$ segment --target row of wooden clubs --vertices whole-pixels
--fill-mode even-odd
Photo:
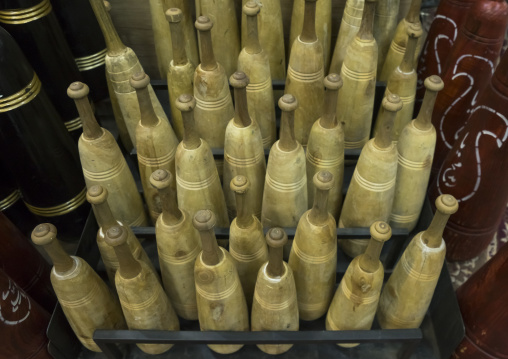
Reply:
[[[326,209],[326,189],[315,207],[306,212],[299,222],[287,264],[281,259],[287,238],[282,228],[271,228],[265,236],[258,219],[250,213],[250,225],[238,227],[230,232],[229,252],[218,246],[214,233],[217,218],[211,210],[199,210],[192,219],[186,211],[178,208],[175,195],[169,186],[171,173],[159,169],[152,174],[152,184],[163,191],[164,211],[157,221],[156,236],[163,287],[152,263],[131,229],[113,217],[107,201],[107,189],[95,185],[87,191],[87,198],[93,206],[100,225],[97,241],[110,281],[116,284],[120,305],[101,279],[81,258],[67,255],[56,239],[56,228],[50,224],[38,225],[32,235],[33,241],[46,249],[54,264],[51,280],[63,310],[77,336],[88,349],[99,351],[92,339],[95,329],[146,329],[179,330],[177,314],[184,319],[199,319],[201,330],[249,330],[248,307],[252,310],[251,330],[298,330],[299,319],[314,320],[327,313],[326,325],[328,330],[370,329],[376,312],[382,328],[419,327],[430,301],[444,260],[444,244],[441,237],[447,219],[459,206],[452,196],[441,196],[436,203],[438,211],[429,229],[415,236],[388,282],[378,310],[384,271],[379,258],[383,243],[391,237],[391,228],[384,222],[374,222],[371,227],[371,239],[365,253],[355,258],[346,272],[333,299],[337,260],[337,240],[334,221]],[[138,344],[143,351],[154,354],[168,350],[172,345]],[[277,354],[289,350],[291,345],[258,345],[266,353]],[[317,185],[334,183],[330,172],[321,171],[313,177]],[[243,345],[209,345],[217,353],[233,353]],[[238,187],[249,182],[246,178],[237,175],[230,185]],[[413,286],[410,292],[404,289],[408,280],[421,285],[417,296]],[[424,280],[407,272],[407,265],[427,275]],[[325,215],[329,223],[314,225],[313,221]],[[392,299],[394,289],[400,294]],[[419,313],[415,321],[415,311]]]

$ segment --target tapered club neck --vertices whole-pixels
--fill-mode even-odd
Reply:
[[[160,198],[162,209],[162,214],[161,214],[163,223],[172,226],[179,224],[183,219],[183,215],[178,206],[176,193],[171,187],[172,177],[171,173],[162,169],[160,169],[153,172],[150,178],[150,182],[158,191]]]
[[[107,190],[103,187],[98,185],[94,185],[89,188],[87,192],[87,198],[88,202],[92,204],[95,216],[98,223],[104,233],[110,228],[119,225],[117,221],[114,217],[110,207],[107,201],[108,195]]]
[[[418,39],[417,37],[409,35],[407,45],[406,47],[403,58],[400,65],[400,70],[403,72],[408,73],[413,71],[414,67],[414,55],[416,50]]]
[[[415,54],[417,50],[417,46],[419,38],[421,37],[423,33],[421,25],[419,21],[416,23],[407,23],[406,25],[408,38],[405,52],[403,58],[399,67],[402,72],[407,73],[414,71],[414,64]]]
[[[196,103],[194,97],[188,94],[184,94],[179,97],[176,101],[176,106],[181,112],[184,127],[183,140],[182,142],[185,149],[190,150],[197,149],[201,144],[201,140],[195,126],[195,122],[193,110],[194,110]]]
[[[313,182],[315,189],[315,193],[313,206],[309,214],[309,222],[314,225],[320,225],[324,223],[328,220],[329,216],[328,207],[328,202],[329,192],[332,187],[333,189],[334,180],[333,176],[330,172],[326,171],[321,171],[314,175]]]
[[[67,91],[68,96],[74,100],[77,109],[83,125],[83,135],[85,139],[92,140],[100,138],[103,134],[103,129],[99,125],[95,117],[88,99],[89,89],[87,85],[81,82],[73,82],[69,87]]]
[[[252,208],[247,207],[247,197],[250,186],[248,179],[244,176],[237,176],[231,180],[230,186],[231,190],[235,193],[236,207],[237,211],[236,224],[239,228],[246,229],[252,227],[254,220]]]
[[[127,233],[123,228],[116,226],[110,228],[106,233],[105,241],[109,245],[113,247],[119,263],[119,273],[122,278],[127,279],[132,279],[139,275],[142,270],[141,264],[134,258],[130,249],[127,243]]]
[[[130,80],[130,84],[136,91],[140,112],[140,117],[141,125],[145,127],[155,127],[159,123],[159,119],[155,112],[148,88],[150,84],[150,78],[143,72],[139,72],[134,74]]]
[[[339,90],[342,86],[342,80],[339,74],[330,74],[325,78],[324,82],[326,90],[325,94],[324,111],[320,121],[321,126],[327,129],[331,129],[336,127],[338,123],[336,114],[337,106],[338,94]]]
[[[443,89],[444,84],[440,77],[436,75],[432,75],[426,79],[424,83],[426,88],[426,90],[421,108],[414,122],[415,127],[423,131],[427,130],[432,128],[432,115],[437,96],[439,91]]]
[[[247,35],[245,47],[245,51],[250,54],[256,54],[261,52],[262,48],[259,41],[258,24],[258,19],[257,15],[260,10],[258,5],[254,1],[250,1],[243,7],[243,11],[246,16],[246,23]]]
[[[282,228],[276,228],[271,229],[267,232],[266,239],[269,249],[269,256],[268,263],[266,269],[267,275],[272,278],[276,278],[280,277],[284,274],[283,249],[284,245],[287,243],[288,239],[286,234]]]
[[[288,152],[292,151],[298,147],[298,143],[296,139],[294,128],[294,112],[298,105],[296,98],[291,95],[285,94],[279,101],[279,106],[282,111],[281,120],[280,135],[280,139],[278,144],[279,148],[283,151]]]
[[[361,40],[370,40],[374,39],[373,35],[374,15],[375,15],[376,1],[369,0],[365,2],[360,28],[357,35]]]
[[[439,196],[436,200],[436,212],[428,229],[422,233],[421,237],[423,241],[428,247],[433,248],[439,248],[442,243],[442,235],[448,220],[450,216],[458,210],[458,203],[456,199],[452,196],[447,194]]]
[[[382,104],[382,111],[380,119],[381,123],[379,130],[376,134],[374,141],[377,148],[384,149],[390,147],[392,144],[392,130],[395,118],[397,113],[402,107],[402,102],[399,96],[394,94],[390,94],[384,98]]]
[[[94,12],[104,37],[108,51],[108,56],[117,56],[125,51],[126,47],[122,42],[114,26],[109,13],[106,7],[110,3],[106,5],[103,0],[90,0],[90,3]]]
[[[379,259],[381,254],[382,248],[385,242],[390,239],[392,232],[390,227],[386,222],[379,221],[372,224],[370,228],[371,238],[367,247],[366,251],[360,256],[359,261],[360,268],[366,272],[373,273],[377,271],[382,264]]]
[[[248,109],[247,98],[247,86],[249,83],[249,79],[244,72],[235,72],[230,79],[230,83],[234,89],[235,109],[234,122],[237,127],[247,127],[251,125],[252,121],[249,115]]]
[[[53,262],[55,272],[59,274],[64,274],[74,269],[75,265],[74,261],[65,251],[60,244],[57,238],[57,231],[54,225],[48,223],[44,223],[37,226],[32,233],[32,241],[37,245],[42,246]]]
[[[201,66],[202,70],[209,71],[216,69],[218,65],[215,57],[212,42],[211,29],[213,25],[212,21],[208,17],[200,16],[197,20],[195,24],[197,29],[199,33],[200,53]]]
[[[181,10],[177,8],[170,8],[165,13],[167,21],[169,22],[172,45],[173,60],[172,61],[174,66],[181,66],[185,65],[189,62],[187,56],[185,48],[185,36],[182,28],[182,24],[183,14]]]
[[[200,233],[202,245],[202,253],[201,258],[204,264],[212,266],[219,264],[222,259],[224,254],[220,249],[217,243],[213,228],[214,228],[216,222],[216,218],[213,212],[209,210],[201,210],[196,213],[193,222],[194,226]]]
[[[303,42],[309,43],[317,41],[316,28],[315,24],[316,10],[316,0],[306,0],[305,3],[304,13],[304,17],[302,31],[299,39]]]

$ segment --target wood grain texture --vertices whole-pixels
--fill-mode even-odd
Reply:
[[[338,219],[341,212],[343,199],[342,188],[344,173],[344,134],[343,125],[338,123],[334,128],[330,129],[324,128],[318,119],[313,126],[309,138],[306,155],[306,169],[307,177],[308,199],[309,204],[313,203],[315,188],[312,183],[312,179],[315,174],[322,170],[326,170],[331,172],[336,182],[334,186],[330,191],[328,202],[328,209],[334,218]]]
[[[196,105],[196,100],[189,94],[180,96],[176,103],[184,119],[184,124],[185,128],[183,141],[178,146],[175,161],[176,177],[178,201],[180,208],[184,209],[193,217],[197,211],[204,209],[208,209],[215,213],[220,227],[229,227],[229,222],[227,213],[227,209],[216,165],[210,148],[207,142],[199,137],[199,135],[195,129],[195,124],[193,112]]]
[[[202,331],[214,330],[249,331],[249,319],[246,301],[235,265],[229,253],[224,248],[220,247],[221,259],[216,265],[208,265],[202,261],[202,254],[197,258],[195,266],[195,279],[200,327]],[[221,354],[226,354],[233,353],[241,349],[243,345],[217,345],[207,345],[214,351]]]
[[[377,4],[374,20],[374,28],[373,32],[378,48],[377,73],[380,74],[393,38],[396,31],[398,21],[397,20],[400,0],[379,0]]]
[[[132,75],[143,70],[143,69],[135,53],[127,47],[124,54],[119,56],[110,56],[106,55],[106,70],[111,81],[115,96],[132,143],[136,146],[135,132],[137,124],[140,120],[140,112],[138,104],[136,100],[136,91],[130,86],[129,81]],[[158,116],[168,122],[167,117],[150,84],[148,87],[153,106]]]
[[[203,70],[200,65],[196,68],[194,78],[194,95],[197,103],[195,111],[196,127],[200,137],[207,141],[210,146],[214,148],[223,148],[225,139],[225,130],[229,121],[233,116],[234,110],[230,91],[225,71],[219,63],[216,70],[212,71]]]
[[[196,320],[198,317],[197,311],[196,294],[194,284],[194,264],[198,254],[201,250],[201,243],[199,239],[199,234],[193,226],[191,218],[186,211],[182,211],[182,218],[181,222],[175,225],[170,225],[164,221],[163,216],[160,216],[156,224],[156,236],[162,280],[166,291],[178,315],[183,318],[189,320]]]
[[[384,273],[384,269],[379,257],[383,245],[391,236],[391,230],[387,223],[377,221],[370,226],[371,237],[366,253],[356,256],[349,265],[342,279],[330,305],[326,318],[326,330],[370,330],[375,316],[383,283]],[[337,344],[345,348],[356,347],[358,343]]]
[[[431,166],[434,154],[436,138],[436,131],[431,122],[431,116],[437,93],[443,86],[442,80],[436,75],[426,79],[427,91],[425,102],[417,118],[404,127],[397,143],[398,157],[398,165],[394,199],[390,217],[390,225],[394,228],[406,228],[410,233],[417,224],[427,193]]]
[[[330,66],[329,73],[341,73],[341,69],[346,55],[346,51],[349,45],[356,35],[360,27],[364,6],[364,0],[349,0],[346,1],[340,26]]]
[[[119,267],[119,263],[113,248],[106,243],[104,239],[108,226],[102,226],[97,235],[97,241],[102,258],[106,268],[106,271],[110,280],[110,283],[114,283],[114,277]],[[153,269],[153,266],[148,256],[142,247],[139,241],[130,228],[117,223],[114,226],[122,226],[127,233],[127,243],[135,259],[142,261]]]
[[[277,24],[270,17],[278,14],[271,14],[267,15],[268,19],[261,18],[258,4],[251,2],[248,6],[244,6],[244,10],[243,19],[246,33],[241,35],[246,38],[242,42],[244,46],[238,58],[238,71],[244,72],[248,77],[250,81],[247,87],[248,110],[252,119],[258,123],[261,133],[264,148],[270,148],[276,139],[276,128],[274,95],[272,87],[272,74],[278,69],[272,70],[272,57],[270,53],[264,49],[263,34],[261,24],[265,21],[273,21],[269,24],[263,26],[273,26]],[[278,71],[276,75],[278,79],[285,79],[285,60],[283,63],[283,72]],[[269,38],[276,40],[276,35],[272,34],[275,29],[270,29]],[[263,12],[272,10],[263,6]],[[282,58],[284,58],[284,49],[282,44]],[[279,5],[279,17],[280,15],[280,3]],[[270,41],[275,44],[278,41]],[[265,34],[268,29],[265,28]]]
[[[103,226],[98,231],[96,239],[107,274],[111,284],[115,283],[115,275],[119,267],[119,262],[113,248],[105,242],[105,234],[110,227],[115,226],[121,226],[127,233],[127,243],[135,259],[143,262],[154,270],[153,266],[148,256],[135,235],[129,227],[118,222],[114,224]]]
[[[258,16],[259,41],[267,59],[271,78],[275,80],[284,81],[286,76],[286,61],[282,13],[281,4],[281,0],[264,0],[261,4],[261,11]],[[242,45],[242,49],[245,48],[247,40],[247,30],[246,15],[242,13],[241,41]],[[251,84],[262,82],[255,80],[252,73],[246,70],[241,68],[242,64],[240,58],[242,57],[243,49],[239,59],[238,66],[238,70],[246,72],[251,80]],[[242,0],[242,4],[244,7],[248,0]]]
[[[164,16],[165,8],[164,0],[149,0],[152,30],[153,32],[153,38],[155,46],[155,51],[159,73],[161,78],[166,78],[170,62],[173,57],[171,42],[171,36],[169,26]]]
[[[138,149],[137,153],[138,163],[145,201],[148,207],[151,222],[155,223],[158,217],[162,211],[157,193],[150,185],[149,180],[151,174],[158,169],[164,169],[169,171],[174,174],[175,172],[175,155],[178,141],[169,123],[160,118],[156,126],[144,126],[140,121],[137,127],[136,135],[138,139]],[[172,183],[175,189],[176,183]]]
[[[115,217],[129,225],[144,225],[148,224],[142,201],[131,173],[119,148],[114,138],[109,131],[103,128],[103,134],[99,139],[93,140],[80,139],[78,146],[86,184],[88,188],[95,185],[100,185],[108,189],[110,196],[110,201],[111,209]]]
[[[195,287],[194,282],[194,262],[201,249],[201,243],[199,234],[192,224],[192,220],[187,212],[178,208],[176,193],[171,187],[172,175],[168,172],[161,169],[152,174],[150,182],[159,192],[163,211],[157,220],[155,227],[158,254],[162,278],[165,290],[179,316],[185,319],[194,320],[198,319]]]
[[[119,133],[119,138],[123,146],[127,151],[131,151],[134,147],[132,141],[128,132],[126,124],[121,110],[112,85],[111,80],[107,72],[105,74],[108,90],[109,98],[110,98],[113,115],[115,119],[115,123]]]
[[[268,259],[268,252],[264,237],[263,228],[258,218],[252,217],[252,224],[244,228],[240,227],[237,223],[236,217],[231,224],[229,243],[229,251],[238,273],[245,297],[247,302],[248,308],[251,308],[253,301],[254,289],[259,269]]]
[[[225,130],[229,121],[233,116],[234,112],[231,95],[229,88],[227,71],[216,59],[216,51],[213,47],[214,42],[212,30],[218,25],[208,17],[200,16],[196,22],[196,26],[199,30],[200,48],[201,63],[196,68],[194,76],[194,95],[196,102],[196,107],[194,111],[195,123],[197,132],[201,138],[205,140],[212,148],[224,148]],[[237,54],[235,60],[234,67],[236,67]]]
[[[266,241],[269,247],[269,253],[268,262],[258,270],[252,310],[251,325],[252,331],[278,330],[289,331],[297,331],[299,328],[299,317],[295,283],[291,268],[283,260],[284,247],[288,241],[287,236],[283,229],[278,227],[269,229],[266,235]],[[258,344],[258,348],[264,352],[270,354],[280,354],[289,350],[294,345],[290,344],[284,344],[268,345]]]
[[[375,2],[366,2],[362,20],[362,26],[366,29],[363,31],[359,31],[348,46],[341,71],[341,75],[343,82],[343,87],[339,94],[337,106],[338,121],[345,123],[344,131],[345,135],[345,149],[361,149],[369,139],[372,121],[376,78],[377,56],[378,50],[376,42],[372,35],[372,23],[374,14]]]
[[[316,4],[316,14],[315,27],[316,33],[322,48],[323,63],[324,73],[328,73],[331,54],[332,21],[332,0],[319,0]],[[304,19],[304,14],[305,0],[295,0],[293,3],[289,43],[293,44],[302,31]]]
[[[312,1],[305,1],[305,16],[303,20],[304,24],[301,31],[292,44],[284,93],[293,95],[298,101],[298,107],[295,113],[294,129],[297,141],[304,147],[307,145],[309,132],[313,124],[322,114],[323,97],[324,93],[323,81],[324,75],[323,52],[323,48],[317,36],[315,27],[316,13],[316,2]]]
[[[169,122],[157,115],[154,110],[147,87],[151,79],[145,73],[136,73],[131,79],[131,85],[136,89],[140,112],[140,120],[137,125],[136,130],[137,154],[139,172],[144,196],[152,223],[154,224],[162,211],[160,200],[157,190],[150,185],[150,177],[155,170],[162,169],[172,173],[172,189],[176,188],[175,179],[175,156],[178,140]]]
[[[191,63],[195,65],[199,63],[199,54],[197,42],[197,38],[194,26],[195,5],[194,1],[178,0],[164,0],[164,10],[166,11],[171,8],[176,8],[181,10],[183,14],[182,24],[185,40],[184,48]]]
[[[70,269],[58,270],[54,267],[51,273],[51,282],[64,313],[72,329],[82,344],[89,350],[100,352],[99,348],[92,339],[94,331],[98,329],[106,329],[117,330],[126,329],[125,321],[118,301],[104,282],[83,259],[75,256],[70,257],[65,253],[71,264]],[[55,261],[52,251],[48,251],[49,256]],[[32,239],[35,243],[39,243],[32,234]]]
[[[179,140],[182,140],[183,136],[183,126],[181,114],[175,104],[177,98],[183,94],[193,94],[193,85],[195,69],[194,65],[190,62],[188,62],[184,65],[178,66],[173,63],[170,64],[167,76],[168,89],[173,128]]]
[[[191,55],[186,48],[186,44],[193,42],[186,39],[190,38],[195,40],[194,27],[188,13],[183,12],[180,8],[170,8],[165,14],[170,27],[172,43],[173,58],[169,65],[166,78],[167,80],[169,99],[172,117],[172,124],[176,134],[177,138],[181,141],[183,137],[183,122],[181,113],[176,106],[176,101],[180,95],[193,93],[193,81],[195,69],[195,64],[199,63],[199,58],[191,60]]]
[[[350,264],[334,296],[326,318],[326,330],[370,330],[374,319],[383,282],[384,273],[382,265],[374,273],[365,272],[359,265],[359,257],[356,257]],[[359,345],[355,343],[338,344],[347,348],[353,347]]]
[[[114,226],[120,226],[127,234],[127,243],[134,257],[139,260],[144,261],[147,265],[152,266],[151,262],[131,228],[115,218],[107,201],[108,193],[103,187],[93,186],[87,191],[87,199],[92,205],[99,228],[96,238],[97,243],[110,283],[114,283],[115,274],[119,266],[118,260],[113,248],[105,242],[105,236],[107,231]]]
[[[336,227],[334,218],[330,215],[324,223],[312,224],[308,218],[310,210],[303,214],[299,222],[295,236],[288,263],[293,271],[296,285],[299,311],[301,320],[314,320],[325,314],[332,298],[335,283],[335,279],[337,248],[337,242],[335,232]]]
[[[215,26],[211,29],[213,47],[217,60],[225,70],[227,77],[231,76],[236,70],[238,54],[240,53],[240,39],[239,24],[235,10],[234,0],[196,0],[196,17],[202,16],[206,16],[210,18]]]
[[[262,226],[259,220],[254,214],[255,213],[248,200],[251,196],[255,194],[250,192],[250,181],[244,176],[235,176],[230,183],[231,190],[235,193],[237,207],[237,217],[233,219],[230,230],[229,245],[229,251],[234,262],[239,276],[246,299],[248,307],[251,308],[252,304],[254,289],[258,272],[262,264],[268,260],[268,252],[265,240]]]
[[[383,245],[391,236],[391,229],[386,222],[377,221],[370,226],[371,239],[365,253],[355,257],[348,267],[341,281],[332,301],[326,317],[326,330],[370,330],[375,316],[383,283],[384,273],[384,269],[379,257]],[[348,348],[355,347],[359,343],[346,343],[337,345]]]
[[[179,330],[179,324],[178,319],[169,299],[163,289],[156,274],[144,262],[138,262],[141,267],[139,274],[133,278],[123,278],[121,270],[117,271],[115,278],[115,284],[125,318],[128,326],[130,330],[167,330],[172,331]],[[173,346],[172,344],[137,344],[142,351],[148,354],[160,354],[165,352]]]
[[[398,22],[400,22],[407,14],[411,5],[412,1],[413,0],[400,0],[398,16]]]
[[[452,195],[443,195],[436,200],[438,209],[428,229],[417,234],[406,248],[384,288],[380,298],[377,319],[382,329],[418,328],[422,322],[431,300],[445,260],[446,245],[442,238],[443,230],[450,215],[457,211],[458,203]]]
[[[201,144],[197,149],[187,150],[181,142],[178,147],[175,160],[178,201],[180,207],[186,211],[192,216],[198,211],[204,209],[209,209],[213,211],[218,218],[218,227],[229,227],[229,222],[227,213],[227,209],[220,181],[211,150],[206,141],[201,139]]]
[[[475,257],[487,246],[495,232],[498,224],[501,220],[504,206],[508,198],[507,188],[503,185],[508,167],[506,163],[508,147],[506,139],[508,108],[508,57],[505,53],[491,81],[479,99],[460,137],[455,143],[443,164],[435,182],[431,183],[428,196],[432,199],[443,193],[449,193],[455,196],[460,202],[460,209],[451,219],[445,231],[444,237],[447,244],[447,259],[452,260],[463,260]]]
[[[295,98],[290,95],[284,95],[279,102],[279,107],[284,103],[284,99],[293,100],[290,111],[283,111],[281,126],[281,139],[274,144],[271,149],[267,167],[263,197],[261,220],[263,227],[271,228],[274,227],[296,227],[301,216],[307,209],[308,204],[306,167],[305,154],[303,148],[295,138],[293,126],[294,120],[294,111],[298,105]],[[285,145],[289,142],[292,147],[288,148]],[[286,105],[282,105],[283,110],[287,110]]]
[[[295,283],[291,267],[285,263],[283,265],[284,271],[282,275],[277,277],[268,276],[267,269],[267,262],[259,270],[257,277],[252,310],[251,323],[251,327],[252,331],[282,330],[291,331],[298,331],[299,327],[299,318]],[[264,345],[259,343],[258,348],[264,352],[270,354],[280,354],[289,350],[294,345],[290,344]]]
[[[135,52],[130,48],[125,46],[121,40],[114,26],[110,16],[102,0],[90,0],[92,7],[105,38],[108,51],[105,59],[107,76],[111,83],[116,102],[120,110],[132,143],[135,148],[136,145],[135,132],[137,124],[140,119],[140,113],[138,104],[136,98],[135,90],[130,85],[129,81],[132,75],[144,70]],[[167,121],[167,117],[150,84],[149,90],[153,105],[158,115]]]
[[[160,78],[166,78],[168,75],[168,70],[173,57],[171,30],[166,20],[165,13],[169,8],[178,8],[183,11],[182,27],[185,38],[184,47],[192,63],[197,64],[199,61],[196,36],[193,24],[193,19],[194,7],[191,1],[177,0],[150,0],[149,3],[154,45],[155,45],[155,52]]]
[[[83,123],[84,132],[80,137],[78,144],[79,155],[87,188],[97,185],[106,188],[109,194],[109,202],[114,216],[128,225],[147,225],[147,220],[142,201],[136,186],[133,176],[113,135],[106,129],[99,127],[94,116],[87,98],[89,90],[85,83],[75,82],[69,86],[67,93],[74,100]]]
[[[229,218],[232,219],[236,216],[236,209],[235,194],[230,187],[230,183],[235,177],[240,175],[246,177],[250,183],[245,205],[251,213],[260,218],[262,205],[264,183],[266,172],[266,165],[261,134],[259,127],[256,121],[251,119],[247,110],[247,98],[246,87],[235,88],[235,98],[236,106],[235,117],[229,121],[225,135],[224,157],[223,190],[227,205]],[[232,77],[232,86],[236,87],[233,77],[239,74],[246,75],[237,71]]]
[[[438,95],[433,114],[432,122],[438,132],[436,144],[436,155],[432,167],[432,175],[434,179],[446,156],[455,142],[461,135],[470,113],[475,106],[478,96],[488,84],[498,61],[508,22],[508,5],[505,1],[483,0],[474,4],[466,17],[464,25],[459,31],[444,68],[442,77],[445,87]]]
[[[238,65],[238,70],[246,73],[250,80],[250,83],[247,88],[248,108],[249,113],[252,119],[256,122],[261,134],[263,148],[270,148],[276,140],[277,136],[276,129],[275,109],[273,89],[271,84],[272,80],[270,76],[268,63],[264,53],[256,54],[247,54],[244,48],[239,56]]]
[[[315,320],[325,314],[332,298],[336,275],[337,255],[336,222],[332,215],[328,212],[327,205],[329,191],[333,186],[333,177],[330,172],[322,171],[316,174],[313,179],[317,191],[313,208],[305,212],[299,220],[291,250],[288,263],[294,273],[299,313],[300,318],[304,320]]]
[[[297,98],[299,102],[299,106],[295,114],[295,132],[296,138],[303,146],[307,145],[309,133],[314,122],[321,116],[322,112],[324,89],[323,85],[324,71],[322,60],[322,51],[321,46],[318,40],[308,43],[301,41],[299,36],[293,44],[289,61],[287,77],[286,76],[285,94],[291,94]]]
[[[429,249],[423,241],[419,232],[414,238],[404,252],[401,258],[397,264],[384,289],[380,301],[377,317],[381,327],[385,329],[418,328],[421,323],[431,301],[445,258],[445,244],[436,249]]]
[[[5,358],[20,359],[24,358],[39,359],[51,359],[52,357],[47,350],[48,340],[45,332],[50,320],[50,315],[36,302],[0,268],[0,291],[1,295],[0,300],[1,315],[0,322],[0,334],[3,338],[3,342],[0,348],[0,357]]]
[[[307,188],[309,205],[314,204],[315,187],[313,183],[313,178],[315,174],[322,170],[329,171],[333,176],[335,183],[329,194],[328,201],[328,210],[337,221],[342,207],[343,198],[342,191],[344,172],[344,133],[343,124],[338,122],[336,116],[336,111],[337,95],[342,83],[340,76],[336,74],[330,74],[325,79],[324,84],[326,88],[325,99],[325,107],[322,116],[312,126],[307,147],[306,157]]]
[[[380,81],[387,81],[393,72],[401,62],[405,54],[409,39],[408,32],[412,30],[412,26],[416,26],[421,28],[420,15],[421,0],[413,0],[410,10],[404,19],[399,22],[390,41],[391,41],[385,53],[384,61],[380,65],[378,62],[378,72]],[[413,51],[413,62],[415,67],[416,67],[423,43],[423,38],[419,35],[416,47]]]
[[[137,53],[141,62],[143,63],[143,67],[150,77],[155,78],[160,78],[155,50],[154,34],[152,29],[151,22],[150,6],[148,2],[138,2],[131,0],[124,1],[122,0],[110,0],[111,7],[110,14],[113,22],[123,42],[125,43]]]
[[[302,214],[306,211],[308,202],[306,178],[305,155],[303,148],[299,145],[294,151],[288,152],[281,151],[277,141],[272,147],[268,161],[266,178],[263,196],[262,219],[263,226],[270,228],[275,226],[288,227],[295,227]]]
[[[436,131],[434,127],[422,131],[415,126],[414,120],[404,128],[397,146],[399,154],[397,176],[394,201],[390,217],[390,223],[393,228],[406,228],[410,231],[416,226],[425,198],[430,175],[430,168],[433,158],[435,146]]]
[[[112,8],[111,15],[122,40],[137,53],[140,60],[146,72],[154,79],[158,79],[159,77],[153,37],[153,32],[151,28],[149,3],[144,2],[140,2],[133,0],[111,0]],[[291,46],[289,39],[293,2],[292,0],[276,0],[276,3],[280,3],[281,24],[284,36],[283,39],[286,53],[288,53]],[[332,38],[332,44],[335,44],[345,5],[345,0],[332,0],[332,26],[331,30]],[[195,20],[194,2],[187,3],[191,9],[193,21]],[[235,7],[237,8],[237,17],[241,16],[241,7],[238,2]],[[174,4],[167,7],[175,7],[182,8],[179,4]],[[264,1],[263,6],[268,7],[268,3]],[[340,72],[340,68],[331,72]],[[275,14],[277,11],[269,11]],[[260,24],[260,31],[261,30],[263,25]],[[288,56],[285,61],[287,65]],[[200,63],[197,60],[195,64]],[[268,47],[264,50],[268,51]]]
[[[401,101],[394,98],[391,104],[386,96],[383,102],[383,126],[386,130],[373,139],[369,140],[362,150],[353,175],[343,206],[340,219],[338,224],[339,228],[360,227],[367,227],[376,221],[388,221],[392,206],[395,187],[398,154],[395,144],[391,142],[390,131],[396,112],[402,106]],[[354,240],[347,239],[338,242],[344,252],[349,256],[354,258],[364,252],[368,244],[367,240]],[[376,139],[384,138],[384,146],[380,146],[380,144]]]
[[[392,141],[397,142],[400,135],[405,126],[412,120],[414,107],[417,81],[417,75],[414,63],[414,56],[418,42],[422,34],[422,30],[419,24],[415,24],[409,23],[406,34],[409,38],[405,49],[404,56],[401,61],[388,77],[385,95],[396,94],[401,98],[403,106],[396,116],[392,133]],[[374,137],[379,130],[381,124],[379,112],[374,127]]]

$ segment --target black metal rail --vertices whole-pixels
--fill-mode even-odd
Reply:
[[[369,343],[403,343],[402,347],[399,351],[398,359],[409,359],[416,347],[423,338],[422,330],[418,329],[405,329],[403,330],[383,330],[327,331],[305,331],[289,332],[285,331],[247,332],[213,331],[204,332],[196,331],[169,331],[147,330],[142,331],[136,330],[124,330],[120,331],[110,330],[99,330],[95,332],[93,339],[107,357],[111,359],[122,358],[122,354],[115,344],[134,344],[138,343],[151,344],[183,344],[187,345],[206,344],[243,344],[247,345],[258,344],[292,344],[296,345],[307,344]]]

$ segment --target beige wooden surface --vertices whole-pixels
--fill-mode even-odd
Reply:
[[[153,79],[161,79],[157,65],[153,35],[151,27],[150,10],[148,1],[123,0],[110,0],[112,8],[110,12],[112,18],[115,26],[123,42],[135,51],[146,73]],[[332,0],[332,39],[331,43],[335,44],[337,34],[344,6],[345,0]],[[281,5],[283,20],[285,43],[286,49],[288,49],[289,35],[293,0],[281,0]],[[239,12],[241,5],[236,6],[237,14],[237,19],[240,19]],[[190,7],[194,8],[193,0],[187,0],[193,5]]]

